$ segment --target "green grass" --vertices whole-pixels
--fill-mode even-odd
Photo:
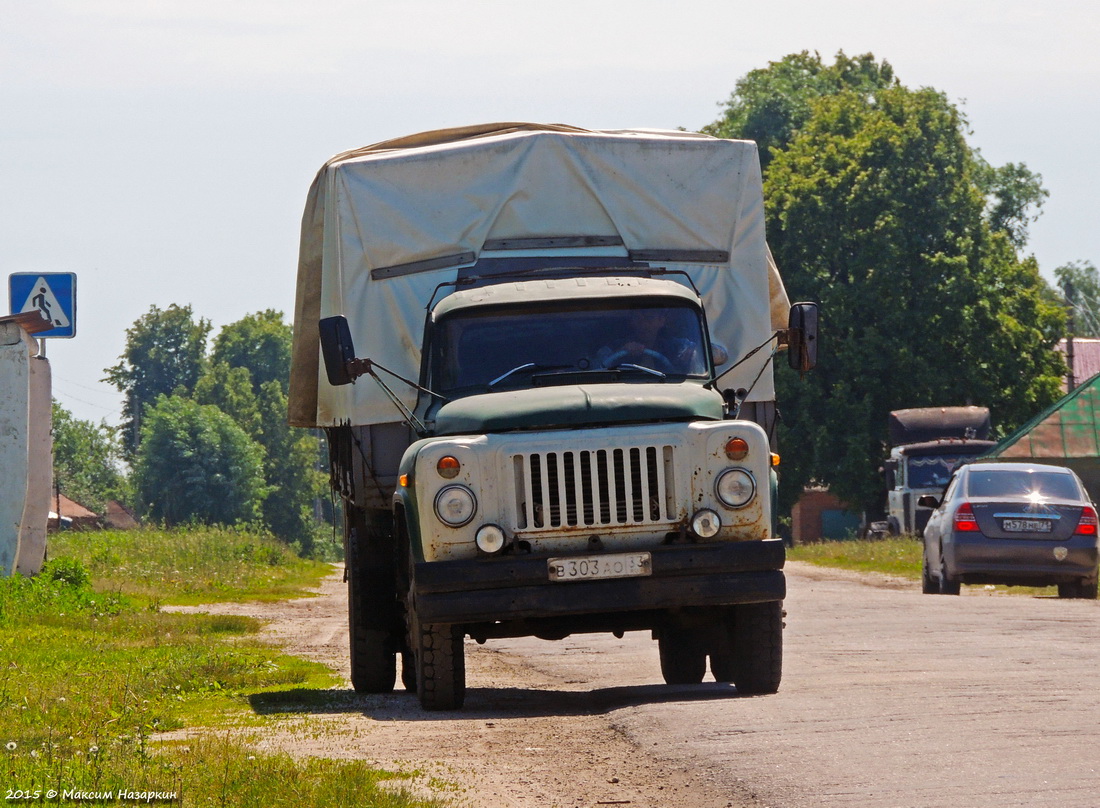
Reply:
[[[879,573],[909,578],[920,581],[922,543],[911,536],[904,536],[873,540],[825,541],[788,548],[787,557],[792,560],[808,562],[816,565]]]
[[[117,804],[119,791],[176,793],[180,805],[287,806],[335,805],[422,806],[438,804],[416,799],[400,785],[416,773],[378,771],[361,762],[293,759],[286,755],[257,752],[248,740],[286,718],[257,714],[250,702],[284,693],[324,692],[340,682],[325,666],[284,655],[251,637],[260,625],[250,618],[160,612],[157,586],[165,600],[200,596],[261,595],[268,580],[286,594],[300,593],[295,583],[317,579],[313,566],[272,546],[268,540],[240,532],[193,531],[137,531],[148,535],[77,533],[50,545],[51,560],[38,577],[0,579],[0,785],[40,795],[44,802],[49,791],[112,792],[111,800],[82,800],[87,804]],[[164,742],[160,734],[186,728],[186,741]],[[64,552],[75,544],[92,569]],[[197,579],[190,582],[182,571],[194,565]]]
[[[919,584],[922,567],[922,541],[916,536],[899,536],[873,540],[827,541],[788,548],[787,556],[790,560],[806,562],[820,566],[876,573],[910,579]],[[981,585],[984,590],[1000,593],[1047,597],[1057,595],[1057,587],[1016,587]]]
[[[76,559],[88,570],[97,589],[124,593],[147,602],[171,604],[190,604],[231,600],[271,600],[299,596],[317,584],[332,568],[325,563],[299,558],[288,546],[273,538],[224,527],[200,527],[192,529],[152,529],[93,532],[63,532],[50,536],[49,556]]]

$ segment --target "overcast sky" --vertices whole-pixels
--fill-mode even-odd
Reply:
[[[879,0],[738,2],[557,0],[553,3],[342,0],[0,0],[0,270],[78,273],[78,336],[48,341],[56,398],[81,418],[118,423],[121,401],[114,389],[99,381],[124,348],[125,329],[153,305],[187,304],[218,327],[265,308],[292,313],[299,223],[308,184],[324,160],[339,151],[426,129],[504,120],[559,122],[592,128],[698,128],[714,120],[739,77],[795,51],[871,53],[891,63],[903,85],[936,87],[962,106],[972,126],[971,140],[994,165],[1024,161],[1052,193],[1028,245],[1048,279],[1055,267],[1075,259],[1100,264],[1100,230],[1093,220],[1100,177],[1096,154],[1100,114],[1100,5],[1083,2],[1035,1],[886,3]]]

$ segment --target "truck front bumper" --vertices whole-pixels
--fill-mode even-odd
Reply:
[[[547,557],[508,556],[457,561],[416,563],[414,573],[414,595],[418,619],[428,623],[469,623],[729,605],[783,600],[786,593],[784,572],[785,550],[780,539],[704,545],[676,545],[651,549],[652,571],[651,576],[562,582],[549,580]]]

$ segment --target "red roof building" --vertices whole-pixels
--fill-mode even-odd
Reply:
[[[1072,341],[1073,365],[1072,372],[1063,382],[1063,391],[1068,392],[1100,372],[1100,339],[1092,338],[1074,337]],[[1061,352],[1067,356],[1067,366],[1069,365],[1068,354],[1071,349],[1066,339],[1061,339],[1056,347]]]

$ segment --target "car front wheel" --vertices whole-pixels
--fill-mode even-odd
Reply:
[[[932,575],[926,556],[922,561],[922,594],[939,594],[940,591],[938,582]]]

